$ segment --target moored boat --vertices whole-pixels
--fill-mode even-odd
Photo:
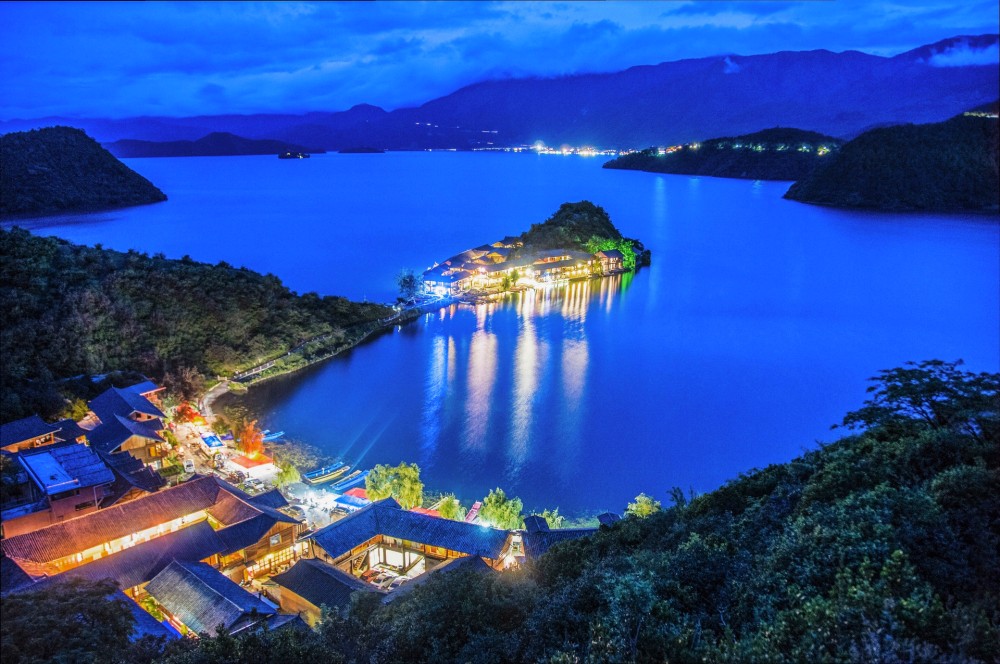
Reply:
[[[339,477],[348,471],[351,468],[343,462],[338,462],[331,465],[327,466],[302,474],[303,481],[309,484],[319,484],[331,481]]]
[[[356,470],[339,482],[328,488],[336,493],[341,493],[364,482],[369,472],[368,470],[364,471]]]

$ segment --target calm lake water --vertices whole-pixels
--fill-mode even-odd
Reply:
[[[77,242],[230,263],[276,274],[293,289],[390,302],[394,275],[403,266],[419,270],[452,254],[523,230],[548,217],[562,202],[588,199],[604,207],[625,235],[642,239],[653,252],[653,265],[639,273],[511,297],[498,305],[439,310],[331,362],[253,389],[244,401],[261,416],[264,426],[366,466],[405,460],[419,463],[428,489],[455,491],[467,504],[497,486],[523,498],[528,508],[558,507],[564,512],[620,509],[641,490],[663,499],[673,485],[705,492],[752,468],[786,460],[840,435],[829,428],[865,399],[866,378],[909,360],[963,358],[972,371],[997,371],[1000,364],[1000,227],[995,216],[869,214],[819,208],[782,200],[787,184],[604,171],[599,160],[574,157],[473,153],[392,153],[383,155],[319,155],[299,162],[256,157],[126,160],[170,196],[166,203],[120,211],[22,221],[22,226]]]

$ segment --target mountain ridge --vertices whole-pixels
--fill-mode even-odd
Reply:
[[[934,57],[971,53],[991,53],[1000,39],[997,35],[959,36],[888,57],[853,51],[790,51],[748,56],[730,54],[635,66],[616,72],[575,74],[561,77],[487,80],[471,84],[419,105],[390,111],[363,103],[339,112],[312,111],[308,113],[126,118],[54,118],[0,121],[0,132],[56,123],[78,125],[103,143],[127,138],[141,140],[192,140],[214,131],[227,131],[252,139],[275,139],[332,150],[362,144],[384,149],[464,149],[531,144],[539,140],[551,145],[567,144],[622,148],[691,142],[706,136],[740,135],[775,126],[798,127],[837,137],[853,136],[877,124],[924,123],[941,121],[1000,96],[1000,63],[933,66]]]

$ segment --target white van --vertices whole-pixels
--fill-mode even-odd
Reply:
[[[195,473],[195,463],[193,459],[184,459],[183,464],[184,472],[189,473]]]

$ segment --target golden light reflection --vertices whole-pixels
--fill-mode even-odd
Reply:
[[[449,336],[447,347],[445,337],[439,336],[433,339],[432,349],[429,359],[427,377],[425,381],[424,391],[425,397],[422,411],[421,434],[421,463],[426,464],[434,458],[434,453],[440,438],[441,430],[441,415],[448,384],[445,380],[446,365],[453,362],[452,353],[453,341]]]
[[[472,336],[468,360],[466,409],[465,448],[480,450],[484,448],[490,415],[493,389],[496,380],[498,344],[496,335],[486,330],[486,324],[492,312],[492,306],[477,306],[476,310],[477,320],[477,329]]]
[[[511,411],[511,434],[508,454],[510,477],[516,478],[528,454],[534,415],[533,411],[535,395],[539,384],[539,368],[544,358],[542,345],[539,341],[535,324],[536,306],[536,297],[530,293],[525,293],[519,301],[520,327],[515,353],[513,405]]]

